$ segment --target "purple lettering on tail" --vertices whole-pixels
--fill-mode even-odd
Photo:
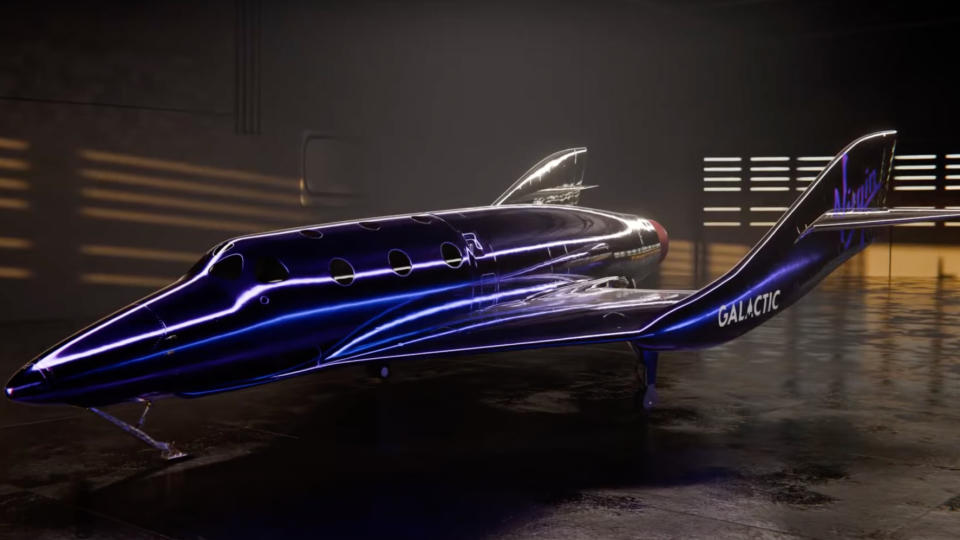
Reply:
[[[847,167],[848,157],[846,153],[842,158],[842,189],[834,188],[834,211],[849,211],[866,209],[879,192],[882,186],[877,173],[877,169],[865,168],[865,178],[862,184],[855,189],[848,188],[847,175]],[[844,248],[848,248],[852,240],[854,231],[840,232],[841,238]]]

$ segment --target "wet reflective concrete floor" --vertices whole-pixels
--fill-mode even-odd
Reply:
[[[193,454],[190,460],[162,463],[155,452],[92,414],[68,408],[42,408],[0,401],[0,538],[561,538],[778,537],[960,538],[960,281],[866,281],[830,280],[769,324],[726,346],[707,351],[661,355],[660,408],[648,415],[633,409],[632,355],[624,345],[599,345],[394,364],[390,381],[371,380],[363,367],[346,368],[253,389],[198,399],[160,401],[151,413],[148,430]],[[6,374],[77,326],[69,322],[8,325],[0,329],[0,369]],[[116,413],[132,421],[140,409],[121,405]]]

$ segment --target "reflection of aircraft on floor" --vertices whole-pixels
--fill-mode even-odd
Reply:
[[[863,136],[840,152],[736,267],[698,291],[636,289],[635,282],[654,270],[667,253],[667,233],[658,222],[635,216],[577,207],[586,163],[585,147],[557,152],[535,165],[490,206],[335,223],[236,237],[212,249],[179,281],[105,318],[46,351],[19,371],[6,386],[7,397],[22,402],[70,404],[87,407],[173,457],[183,454],[97,407],[116,403],[172,395],[193,397],[264,383],[348,363],[369,362],[387,376],[387,361],[478,351],[494,351],[606,341],[628,341],[637,352],[641,402],[647,409],[656,402],[657,351],[710,347],[738,337],[791,305],[872,239],[871,229],[903,222],[960,219],[960,211],[885,209],[896,133],[889,131]]]

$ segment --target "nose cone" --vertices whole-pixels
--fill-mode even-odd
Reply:
[[[46,392],[47,386],[42,374],[38,371],[34,371],[26,367],[17,372],[7,383],[4,390],[4,394],[10,399],[16,401],[28,401]]]
[[[660,261],[663,261],[667,255],[669,247],[669,238],[666,229],[656,221],[650,220],[656,232],[660,246]]]
[[[4,390],[7,397],[16,401],[47,402],[69,402],[72,396],[81,394],[88,374],[108,372],[110,368],[140,355],[152,352],[164,333],[165,328],[161,320],[144,306],[138,306],[110,316],[73,335],[41,354],[11,378]]]

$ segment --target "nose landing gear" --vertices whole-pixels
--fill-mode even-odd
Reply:
[[[175,448],[172,442],[169,443],[157,440],[152,437],[141,429],[145,423],[146,417],[151,405],[151,401],[141,399],[145,404],[145,408],[136,426],[130,424],[106,412],[94,407],[89,407],[88,410],[112,423],[121,429],[160,451],[162,459],[169,460],[173,460],[183,458],[189,455]]]

